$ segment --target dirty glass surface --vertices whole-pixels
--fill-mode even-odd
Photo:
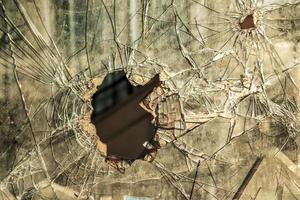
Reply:
[[[0,103],[1,107],[0,116],[0,199],[175,199],[300,199],[299,129],[299,104],[300,2],[295,0],[94,0],[0,0]],[[91,97],[106,74],[123,69],[132,85],[144,85],[158,73],[163,87],[154,91],[141,106],[146,109],[154,101],[158,123],[156,135],[161,146],[150,161],[138,159],[131,163],[122,160],[115,162],[108,161],[103,153],[105,148],[93,134],[93,128],[88,121],[92,112]]]

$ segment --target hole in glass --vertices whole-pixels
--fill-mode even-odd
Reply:
[[[252,29],[256,28],[256,22],[255,15],[253,14],[249,14],[251,15],[248,15],[244,17],[241,19],[239,24],[241,29],[245,30],[246,29]]]
[[[107,75],[100,86],[98,86],[97,91],[92,97],[92,103],[93,111],[91,117],[91,121],[96,128],[96,132],[100,140],[107,145],[107,150],[106,155],[108,160],[122,160],[133,161],[137,159],[143,159],[147,155],[151,155],[151,152],[156,150],[159,145],[154,140],[156,129],[153,120],[153,115],[142,108],[139,104],[148,94],[152,92],[154,88],[160,85],[159,75],[157,75],[146,84],[142,86],[133,86],[128,80],[124,71],[116,71]]]

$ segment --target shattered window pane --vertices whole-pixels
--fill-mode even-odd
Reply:
[[[296,0],[216,0],[212,1],[202,0],[127,0],[84,0],[39,1],[35,0],[0,0],[0,103],[1,107],[0,118],[0,199],[115,199],[149,197],[156,199],[299,199],[299,156],[299,64],[300,2]],[[102,100],[99,108],[94,105],[93,96],[108,75],[122,70],[132,88],[144,87],[158,76],[161,85],[156,85],[138,100],[138,108],[151,118],[149,125],[155,130],[151,137],[159,148],[149,141],[140,141],[138,147],[142,149],[156,149],[132,162],[133,158],[112,160],[107,156],[111,149],[101,139],[91,116],[115,104]],[[126,97],[123,87],[117,93],[119,101]],[[111,120],[112,127],[120,127],[120,120]],[[122,143],[128,145],[134,141],[126,137]],[[99,130],[103,130],[105,123],[99,125]],[[132,111],[127,111],[125,115],[132,116]]]

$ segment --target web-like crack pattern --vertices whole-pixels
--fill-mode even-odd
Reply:
[[[261,187],[253,194],[246,189],[255,175],[261,173],[260,166],[268,168],[270,162],[279,167],[264,173],[276,177],[276,195],[283,195],[283,187],[288,187],[288,193],[295,197],[299,180],[285,159],[296,162],[298,158],[297,145],[299,130],[298,114],[299,92],[299,82],[298,73],[300,1],[218,0],[214,1],[198,0],[143,0],[139,1],[77,0],[50,1],[1,0],[0,59],[0,73],[4,78],[0,105],[17,105],[9,111],[1,111],[0,127],[9,127],[14,133],[8,141],[10,146],[5,150],[1,150],[1,163],[8,163],[1,177],[0,197],[6,199],[68,199],[97,199],[107,196],[118,200],[129,191],[126,184],[141,188],[133,195],[148,196],[158,199],[255,199],[259,194]],[[156,130],[160,143],[164,144],[152,162],[138,161],[131,165],[122,161],[115,167],[108,164],[98,148],[97,138],[83,127],[82,119],[92,111],[90,96],[95,92],[95,85],[100,84],[105,75],[116,70],[124,70],[133,85],[144,85],[158,73],[164,84],[164,95],[157,93],[149,97],[157,101],[158,117],[162,125]],[[18,117],[13,117],[12,112],[18,112]],[[9,131],[2,131],[6,138]]]

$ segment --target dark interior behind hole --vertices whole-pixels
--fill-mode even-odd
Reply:
[[[107,156],[120,159],[133,160],[142,158],[149,152],[143,145],[144,142],[148,142],[153,143],[153,139],[156,131],[154,124],[152,123],[153,117],[150,113],[146,111],[139,105],[140,101],[153,91],[154,87],[160,85],[159,76],[157,75],[146,84],[142,86],[133,86],[128,80],[124,71],[116,71],[107,75],[102,83],[98,88],[97,92],[92,96],[92,105],[94,109],[91,118],[92,123],[95,125],[97,133],[101,141],[107,145]]]

